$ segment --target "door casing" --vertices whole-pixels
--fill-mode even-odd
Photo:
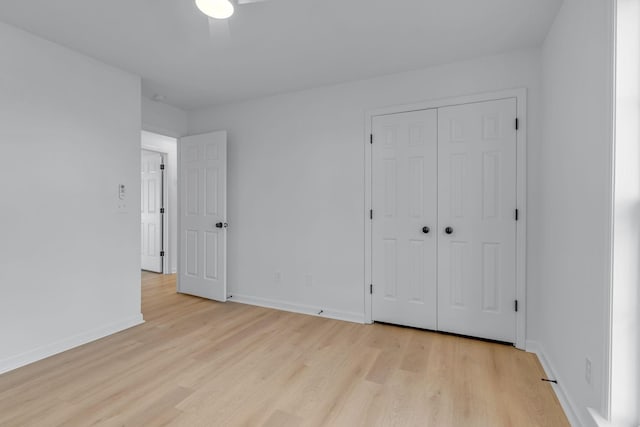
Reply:
[[[372,207],[372,146],[371,141],[373,117],[378,116],[458,105],[511,98],[516,98],[516,105],[518,121],[518,131],[516,136],[517,152],[516,166],[517,192],[517,208],[519,212],[519,217],[516,226],[516,296],[518,303],[518,310],[516,314],[516,339],[515,346],[520,349],[525,349],[526,337],[526,251],[527,197],[526,193],[527,185],[526,181],[527,173],[527,121],[526,102],[527,92],[526,88],[513,89],[472,95],[447,98],[410,104],[387,107],[370,110],[365,113],[365,200],[363,212],[365,228],[365,280],[363,285],[364,297],[364,317],[366,323],[372,323],[372,297],[370,290],[372,283],[372,222],[370,218],[370,211]]]

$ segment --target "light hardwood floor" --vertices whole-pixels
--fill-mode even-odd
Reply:
[[[195,426],[507,426],[567,426],[567,421],[549,384],[542,382],[543,370],[534,355],[507,346],[389,325],[362,325],[232,303],[221,304],[175,293],[175,277],[144,273],[142,281],[145,324],[0,376],[0,426],[87,426],[96,424],[112,426],[145,426],[164,425]]]

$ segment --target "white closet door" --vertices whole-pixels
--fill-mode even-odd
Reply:
[[[372,206],[373,210],[372,231],[372,242],[373,320],[429,329],[436,329],[436,261],[437,239],[437,114],[435,109],[373,117]]]
[[[141,269],[161,273],[162,273],[162,236],[163,230],[161,208],[163,207],[162,200],[162,172],[161,168],[162,160],[162,155],[158,153],[143,150],[141,157],[141,166],[142,170],[141,177]]]
[[[180,250],[178,282],[179,292],[220,301],[226,301],[227,295],[226,266],[227,176],[227,136],[225,131],[180,138],[180,226],[179,230]]]
[[[440,108],[438,112],[438,150],[439,154],[438,197],[439,238],[438,261],[438,330],[515,343],[516,323],[514,307],[516,287],[516,224],[515,220],[516,198],[516,98]]]

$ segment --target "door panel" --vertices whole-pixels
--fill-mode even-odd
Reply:
[[[516,325],[514,307],[516,284],[516,225],[514,216],[516,205],[516,99],[507,99],[448,107],[438,109],[438,156],[439,160],[438,197],[439,248],[438,255],[438,330],[515,343]],[[452,227],[452,234],[445,233],[446,227]]]
[[[187,137],[180,139],[180,153],[181,193],[179,238],[181,247],[178,288],[180,292],[220,301],[226,301],[227,295],[226,270],[226,217],[227,141],[226,132],[216,132],[207,134]]]
[[[141,161],[141,269],[161,273],[162,273],[162,259],[161,255],[162,247],[162,214],[161,214],[163,191],[162,185],[163,181],[161,168],[162,160],[162,155],[151,151],[142,150]]]
[[[374,138],[372,163],[373,195],[372,251],[373,305],[373,320],[431,329],[436,329],[436,289],[437,207],[437,110],[421,111],[373,117]],[[431,231],[426,235],[422,230],[426,225]]]

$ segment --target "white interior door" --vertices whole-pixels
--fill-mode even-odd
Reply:
[[[439,239],[438,262],[438,330],[515,343],[516,331],[516,320],[514,307],[516,290],[516,136],[516,98],[447,107],[438,109],[438,151],[439,155],[438,194]]]
[[[373,283],[372,308],[373,320],[399,324],[428,329],[436,329],[437,194],[437,110],[425,110],[373,117],[372,175],[373,183],[372,205],[373,209],[372,230],[372,279]]]
[[[220,301],[226,301],[227,295],[226,270],[227,196],[227,135],[225,131],[181,138],[179,150],[180,154],[180,199],[179,230],[180,252],[178,272],[178,288],[179,292]]]
[[[162,155],[158,153],[145,150],[142,150],[141,163],[141,269],[161,273],[163,270],[162,266],[163,262],[161,254],[163,250],[162,242],[163,234],[162,214],[161,210],[163,206],[163,196]]]

